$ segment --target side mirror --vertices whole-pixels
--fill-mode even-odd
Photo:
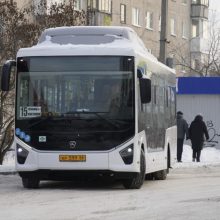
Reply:
[[[139,67],[137,70],[137,76],[139,79],[143,77],[144,73],[143,74],[143,69]]]
[[[1,90],[4,91],[9,91],[10,82],[10,78],[12,67],[15,67],[16,65],[16,61],[12,60],[7,60],[9,61],[6,61],[2,68],[1,84]]]
[[[139,81],[140,87],[140,91],[141,103],[143,104],[150,103],[151,101],[151,80],[146,78],[140,78]]]

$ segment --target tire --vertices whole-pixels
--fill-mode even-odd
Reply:
[[[155,180],[165,180],[167,176],[167,169],[165,170],[163,170],[155,172],[154,175]]]
[[[153,180],[154,178],[154,174],[152,173],[147,174],[145,176],[145,180]]]
[[[24,188],[34,189],[39,188],[39,186],[40,180],[38,178],[34,177],[22,177],[22,183]]]
[[[170,150],[168,145],[167,158],[167,175],[169,172],[169,168],[171,168],[170,163]]]
[[[140,163],[140,172],[138,173],[136,177],[129,179],[127,179],[123,180],[123,186],[127,189],[140,189],[144,182],[145,178],[146,163],[145,159],[145,155],[143,150],[141,150]]]

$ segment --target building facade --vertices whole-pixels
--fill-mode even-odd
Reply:
[[[123,19],[117,15],[123,14],[121,9],[122,5],[127,5],[126,16],[126,24],[122,25],[128,25],[132,27],[138,34],[140,36],[151,53],[158,58],[160,54],[160,46],[162,18],[161,11],[161,0],[153,0],[140,1],[136,0],[130,1],[123,0],[120,4],[119,1],[115,1],[115,6],[113,6],[113,17],[112,21],[113,25],[116,25],[123,20]],[[167,51],[166,58],[173,58],[175,67],[178,71],[178,74],[184,74],[185,67],[183,69],[181,65],[184,61],[189,63],[188,59],[190,55],[190,47],[189,43],[190,37],[190,4],[188,0],[187,2],[180,0],[174,1],[170,0],[168,2],[167,16],[167,20],[166,37],[165,36]]]
[[[190,47],[191,53],[191,64],[192,68],[199,71],[202,67],[204,65],[206,65],[209,53],[209,41],[208,43],[209,35],[209,29],[208,16],[209,0],[192,0],[191,11],[191,21],[192,25],[191,38],[191,43]]]
[[[160,46],[162,41],[165,41],[166,47],[166,53],[167,61],[172,61],[176,70],[178,76],[186,76],[198,74],[194,70],[199,70],[206,61],[207,60],[208,46],[208,14],[209,0],[167,0],[167,12],[166,35],[165,39],[161,40],[161,26],[164,22],[162,20],[162,15],[161,2],[165,0],[75,0],[75,6],[76,10],[84,10],[87,14],[87,25],[96,26],[106,25],[113,26],[127,26],[132,27],[143,41],[150,52],[159,59],[160,53]],[[20,7],[26,4],[33,2],[37,5],[40,0],[15,0]],[[70,0],[46,0],[48,7],[53,3],[58,2],[70,3]]]
[[[207,47],[208,43],[206,39],[208,34],[208,14],[209,0],[167,0],[168,4],[167,12],[166,39],[167,54],[166,55],[167,58],[173,58],[174,63],[174,67],[177,71],[177,75],[182,76],[187,76],[196,74],[196,72],[191,69],[199,69],[202,64],[204,63],[207,58]],[[132,27],[138,34],[141,38],[150,52],[158,58],[160,54],[161,32],[161,23],[162,25],[161,16],[161,0],[147,0],[143,1],[137,0],[88,0],[88,6],[87,10],[88,14],[88,25],[116,25]]]

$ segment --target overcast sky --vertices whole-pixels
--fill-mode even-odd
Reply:
[[[209,20],[210,20],[213,13],[215,13],[216,17],[216,27],[220,28],[220,0],[210,0],[209,10],[210,8],[209,15]]]
[[[220,12],[220,1],[218,0],[210,0],[210,8],[216,10],[218,10],[219,14]]]

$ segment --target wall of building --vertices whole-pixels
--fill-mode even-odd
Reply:
[[[141,0],[112,0],[112,20],[111,25],[129,26],[133,28],[143,40],[147,48],[158,58],[160,50],[160,28],[161,6],[161,0]],[[182,0],[170,0],[168,4],[168,11],[167,38],[168,43],[167,45],[168,57],[174,58],[178,75],[183,75],[185,72],[183,67],[177,64],[184,61],[190,66],[190,48],[191,24],[190,9],[191,5],[190,1],[186,1],[187,3],[183,5]],[[136,8],[139,9],[139,18],[140,20],[139,25],[132,24],[132,8]],[[120,5],[122,4],[126,5],[126,22],[124,23],[120,21]],[[153,12],[153,24],[152,28],[146,28],[146,20],[147,12]],[[175,34],[171,34],[171,19],[175,19]],[[184,22],[185,26],[185,32],[183,37],[183,30],[182,26]]]
[[[183,3],[185,1],[181,0],[170,0],[169,2],[168,17],[168,41],[170,42],[168,45],[168,56],[170,57],[174,57],[174,62],[176,66],[175,67],[177,71],[177,75],[180,76],[185,75],[188,70],[185,66],[179,65],[181,64],[185,64],[186,66],[190,66],[190,50],[191,28],[191,16],[190,18],[191,1],[188,0]],[[176,28],[175,34],[171,34],[171,19],[175,19],[175,30]],[[183,30],[184,27],[184,32]]]
[[[178,78],[177,83],[177,111],[181,111],[184,113],[184,117],[189,124],[194,120],[195,116],[199,114],[202,114],[205,122],[209,131],[210,141],[206,142],[206,146],[214,146],[220,148],[220,119],[219,115],[220,103],[220,77],[184,77],[182,78]]]
[[[145,44],[145,45],[153,55],[159,58],[160,48],[160,36],[161,0],[76,0],[81,3],[81,8],[87,12],[88,18],[88,25],[116,25],[132,27],[138,34]],[[197,64],[202,64],[205,56],[205,51],[207,51],[207,40],[206,40],[200,36],[191,39],[192,33],[192,16],[199,15],[204,16],[208,16],[207,13],[201,15],[202,9],[198,11],[198,7],[205,7],[207,12],[207,6],[201,6],[200,3],[191,6],[191,0],[168,0],[168,12],[167,35],[167,57],[174,59],[174,67],[176,70],[178,76],[188,76],[194,73],[189,69],[190,65],[194,68],[198,66]],[[132,10],[135,8],[139,10],[139,21],[138,25],[132,23]],[[31,4],[31,2],[37,2],[41,0],[16,0],[19,7],[21,8],[25,5]],[[121,22],[121,12],[120,8],[122,4],[126,6],[126,11],[125,22]],[[152,28],[147,27],[147,16],[148,12],[152,13]],[[108,5],[111,4],[111,10],[107,12],[100,10],[100,5]],[[88,14],[87,7],[88,4],[97,5]],[[53,2],[57,1],[68,2],[68,0],[46,0],[49,2]],[[204,18],[198,17],[200,27]],[[174,30],[172,30],[172,22],[174,22]],[[194,7],[195,10],[190,10]]]
[[[157,57],[159,57],[159,42],[160,38],[159,25],[160,6],[160,0],[151,1],[149,0],[144,1],[134,0],[130,1],[126,0],[122,0],[116,1],[113,0],[112,9],[112,25],[115,25],[128,26],[133,28],[141,38],[145,44],[146,47]],[[139,15],[140,23],[139,25],[133,25],[132,22],[132,8],[136,8],[139,9],[140,13]],[[153,28],[151,29],[147,29],[146,26],[146,12],[148,11],[153,12]],[[122,4],[126,5],[126,22],[121,24],[120,19],[120,5]]]
[[[215,147],[220,148],[220,115],[219,111],[220,107],[220,94],[218,95],[177,95],[177,110],[179,110],[183,112],[184,113],[184,117],[187,121],[190,124],[197,114],[202,114],[205,122],[207,126],[210,138],[210,142],[206,142],[204,146],[211,146]]]

